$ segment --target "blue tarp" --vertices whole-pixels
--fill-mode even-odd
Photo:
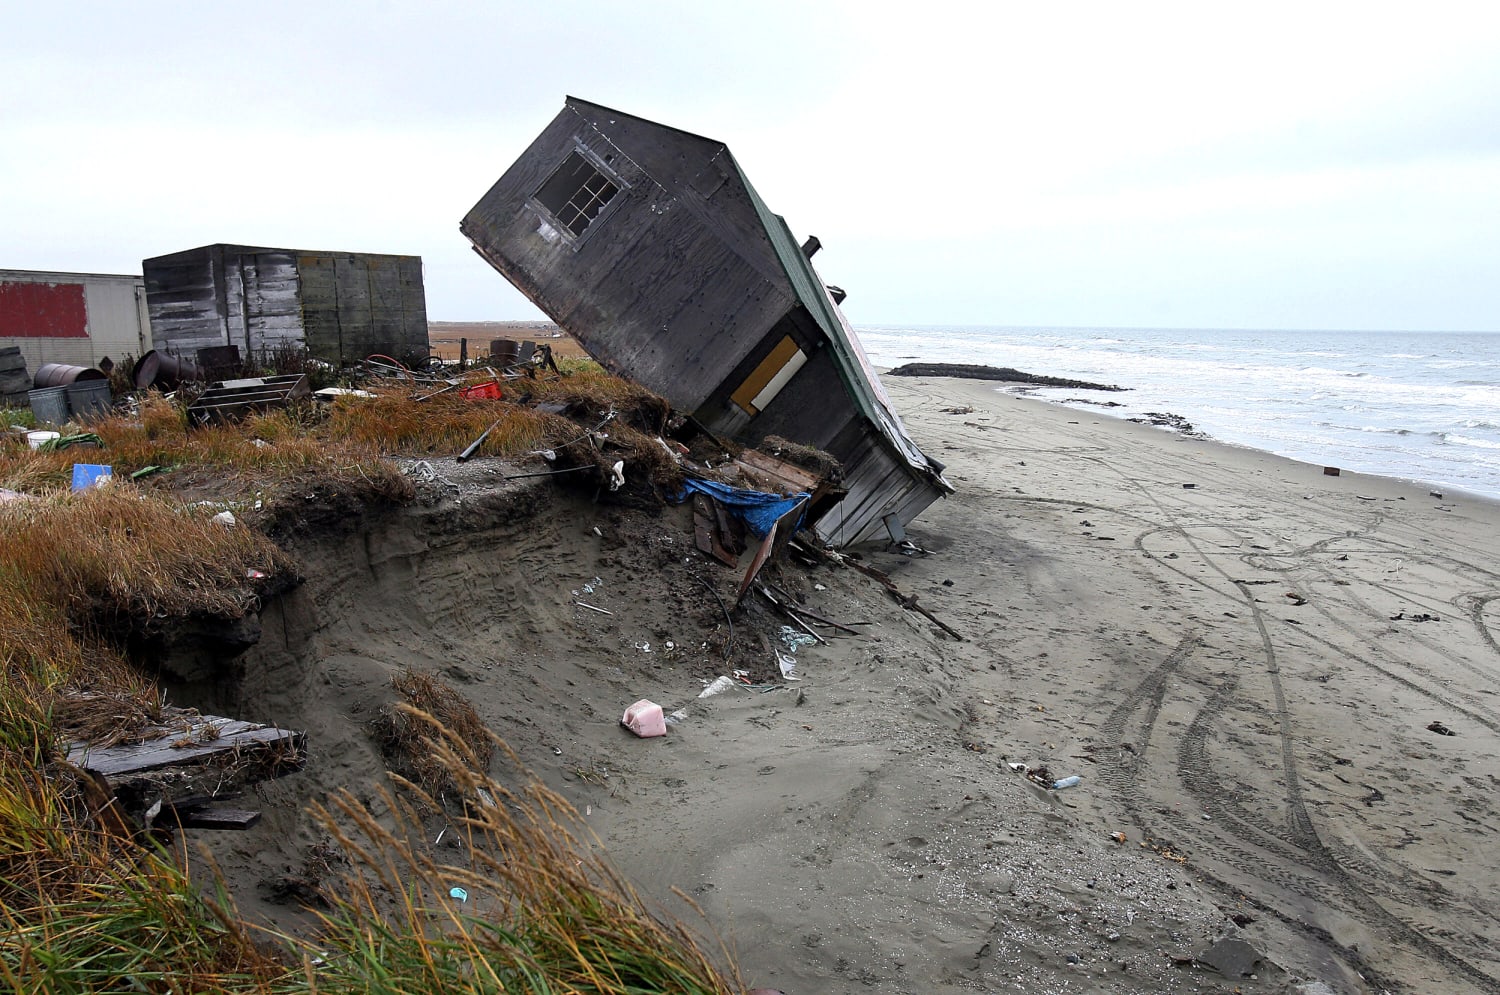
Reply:
[[[682,491],[672,499],[676,503],[683,503],[695,492],[702,493],[725,505],[731,513],[742,519],[757,538],[764,538],[778,520],[811,496],[805,492],[787,496],[738,488],[703,479],[687,479]],[[802,521],[800,515],[796,526],[801,527]]]

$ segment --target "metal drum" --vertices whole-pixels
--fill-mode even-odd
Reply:
[[[100,380],[107,381],[107,376],[103,371],[88,367],[51,363],[40,366],[33,378],[35,386],[39,388],[63,387],[78,381]]]

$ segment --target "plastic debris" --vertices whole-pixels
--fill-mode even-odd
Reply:
[[[812,645],[817,641],[815,636],[801,632],[789,625],[783,625],[780,629],[780,638],[784,645],[793,653],[803,646]]]
[[[706,685],[704,689],[698,696],[700,698],[706,698],[723,692],[734,686],[736,682],[730,677],[722,675]]]
[[[666,734],[666,723],[661,706],[646,699],[641,699],[627,708],[621,720],[622,724],[639,737],[646,738],[662,736]]]
[[[1051,786],[1055,790],[1060,790],[1073,787],[1081,783],[1081,777],[1077,775],[1072,775],[1054,781]]]
[[[112,467],[104,465],[80,464],[73,464],[72,491],[77,492],[94,487],[109,484],[112,479]]]
[[[212,521],[231,528],[237,524],[236,519],[232,512],[226,510],[218,513],[212,517]]]
[[[468,901],[468,893],[464,888],[456,887],[451,888],[449,893],[452,898],[465,903]]]
[[[795,674],[796,662],[795,658],[786,654],[777,653],[777,657],[780,671],[784,680],[793,681],[799,681],[803,678]]]

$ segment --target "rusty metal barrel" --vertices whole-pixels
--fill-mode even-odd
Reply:
[[[499,367],[514,365],[518,360],[520,349],[520,342],[506,339],[493,339],[490,344],[490,357],[492,365]]]
[[[36,388],[64,387],[79,381],[98,380],[108,380],[107,376],[103,371],[89,367],[52,363],[47,363],[38,368],[33,378]]]
[[[135,364],[131,377],[138,390],[156,386],[169,390],[184,381],[200,381],[206,379],[204,374],[192,361],[155,350],[151,350],[144,354]]]

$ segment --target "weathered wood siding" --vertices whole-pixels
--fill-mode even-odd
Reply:
[[[420,257],[350,253],[317,253],[294,250],[215,245],[145,260],[146,290],[153,336],[159,349],[190,357],[203,347],[235,345],[246,358],[262,357],[280,350],[305,348],[313,355],[331,362],[352,362],[376,352],[404,358],[427,355],[428,337]]]
[[[673,192],[642,168],[634,150],[628,156],[571,112],[565,109],[465,218],[461,228],[490,262],[557,323],[571,331],[606,368],[625,373],[689,412],[698,409],[761,341],[765,331],[792,307],[792,296],[748,263]],[[577,240],[563,236],[532,197],[560,162],[581,146],[612,170],[623,186],[603,212]]]

